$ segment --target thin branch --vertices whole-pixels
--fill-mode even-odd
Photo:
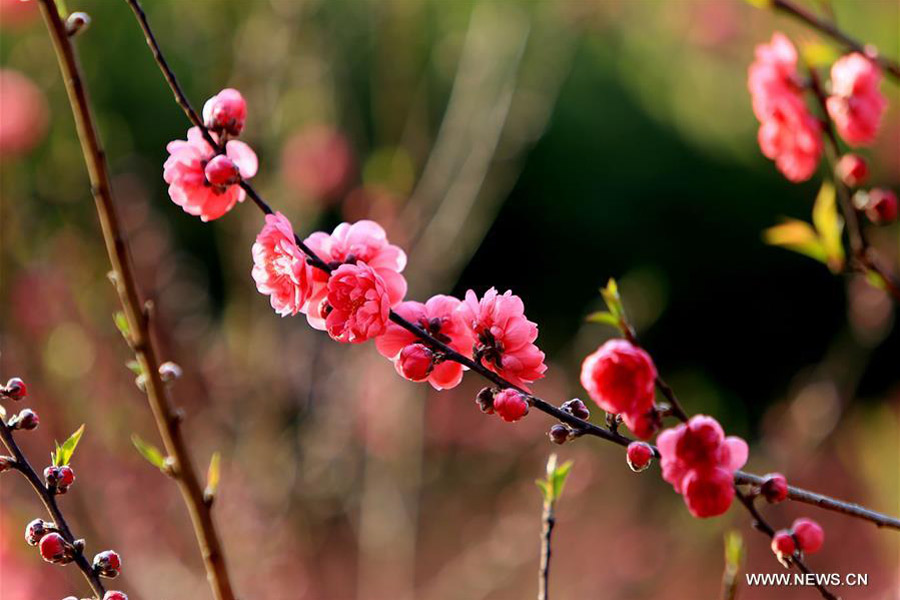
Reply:
[[[541,550],[541,554],[539,572],[539,585],[538,600],[549,600],[549,583],[550,563],[552,551],[551,543],[553,530],[556,522],[555,515],[555,502],[553,499],[544,501],[542,517]]]
[[[443,354],[446,359],[454,361],[475,372],[499,387],[514,389],[526,395],[529,403],[532,407],[571,427],[576,437],[590,435],[626,447],[634,440],[618,433],[581,419],[536,396],[498,375],[481,364],[461,354],[416,325],[408,321],[392,310],[390,320]],[[799,488],[794,488],[794,500],[812,503],[820,507],[872,521],[877,525],[900,530],[900,520],[868,509],[858,510],[858,506]],[[330,273],[332,269],[295,234],[295,241],[312,266]],[[273,211],[249,183],[243,180],[240,184],[262,212],[270,215]],[[146,33],[149,27],[137,0],[124,0],[132,7]],[[164,61],[156,60],[170,86],[178,86],[177,79],[169,71],[168,64]],[[195,113],[183,92],[180,88],[173,90],[176,97],[184,99],[184,104],[180,103],[188,117]],[[155,57],[161,57],[162,53],[152,33],[145,36]],[[658,379],[671,394],[664,393],[674,407],[680,405],[670,387]],[[738,471],[734,476],[753,477],[760,477]],[[655,455],[659,458],[659,450],[653,447]],[[687,414],[681,408],[681,413],[686,421]],[[816,502],[810,502],[808,498],[818,498]],[[205,130],[201,122],[199,128]]]
[[[15,460],[13,468],[23,475],[30,484],[40,499],[62,537],[70,544],[74,544],[76,539],[58,505],[56,497],[46,486],[21,450],[14,438],[13,431],[5,423],[4,419],[0,418],[0,438]],[[73,561],[82,573],[97,598],[102,598],[106,591],[100,578],[93,568],[81,549],[77,550]]]
[[[840,30],[834,22],[818,16],[804,8],[795,4],[789,0],[771,0],[771,5],[774,10],[782,12],[800,20],[820,32],[834,39],[849,49],[860,53],[875,61],[884,70],[890,74],[896,79],[900,80],[900,64],[896,61],[882,55],[872,46],[862,43]]]
[[[88,171],[103,235],[112,268],[112,276],[129,328],[129,342],[145,377],[145,390],[161,437],[172,464],[172,472],[187,506],[209,580],[216,600],[235,600],[217,531],[211,515],[211,506],[204,499],[202,486],[190,459],[190,455],[181,430],[181,416],[173,408],[165,385],[160,376],[157,350],[150,331],[150,307],[142,303],[133,267],[111,190],[108,167],[82,78],[75,51],[54,0],[41,0],[40,4],[57,56],[72,108]]]
[[[750,497],[744,494],[739,488],[735,487],[735,492],[738,499],[745,507],[750,514],[753,520],[753,526],[764,534],[770,539],[774,537],[775,531],[773,527],[765,521],[756,507],[754,501],[755,497]],[[841,600],[835,595],[819,582],[817,578],[814,578],[814,584],[816,588],[826,600]],[[790,560],[793,565],[796,565],[799,570],[805,574],[810,575],[814,573],[805,563],[802,559],[795,555]]]

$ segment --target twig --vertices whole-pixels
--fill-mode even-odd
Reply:
[[[511,388],[526,394],[529,404],[534,408],[570,426],[578,437],[588,434],[625,447],[634,440],[620,434],[581,419],[530,393],[443,343],[418,326],[406,320],[392,310],[389,319],[432,347],[442,352],[446,359],[459,363],[501,388]],[[809,502],[805,498],[819,498],[817,502],[810,502],[828,510],[832,510],[874,522],[878,525],[900,530],[900,520],[866,509],[858,510],[859,506],[795,487],[796,501]],[[178,103],[189,117],[196,114],[164,60],[158,60],[163,55],[150,29],[137,0],[125,0],[132,8],[137,16],[158,65],[177,98],[184,99]],[[330,273],[332,268],[319,257],[295,234],[295,241],[313,266]],[[242,181],[240,185],[263,213],[270,215],[273,211],[248,182]],[[673,407],[680,406],[673,392],[667,397],[671,403],[674,397]],[[738,471],[735,475],[758,477]],[[685,421],[687,416],[682,408],[681,412]],[[658,450],[654,447],[655,456],[659,456]],[[202,122],[198,126],[205,131]]]
[[[549,600],[549,578],[551,554],[552,554],[551,541],[553,531],[555,524],[555,499],[545,500],[543,507],[542,520],[541,547],[541,553],[539,573],[539,585],[538,600]]]
[[[788,0],[771,0],[771,5],[776,11],[780,11],[802,21],[813,28],[837,41],[852,50],[863,54],[878,63],[881,68],[892,75],[896,79],[900,80],[900,64],[893,60],[880,54],[873,46],[863,44],[840,30],[834,22],[820,17]]]
[[[771,539],[775,534],[774,528],[768,524],[758,511],[754,503],[754,498],[744,494],[739,488],[735,487],[735,492],[738,499],[745,507],[752,517],[754,527]],[[816,588],[826,600],[840,600],[840,598],[831,592],[814,577],[814,584]],[[789,560],[803,573],[809,575],[814,573],[801,558],[794,556]]]
[[[70,544],[74,544],[76,539],[57,503],[56,495],[50,492],[19,447],[14,438],[13,432],[5,423],[4,419],[0,418],[0,438],[15,460],[12,467],[24,476],[40,499],[62,537]],[[102,582],[81,549],[77,549],[73,561],[82,573],[97,598],[102,598],[106,591]]]
[[[111,189],[108,168],[73,46],[54,0],[41,0],[40,5],[53,42],[73,112],[92,186],[92,190],[111,266],[114,282],[128,325],[129,343],[145,376],[145,390],[161,437],[171,462],[172,472],[188,508],[207,574],[216,600],[235,600],[217,531],[211,515],[211,507],[204,499],[202,486],[193,465],[180,427],[181,417],[171,404],[166,387],[160,376],[157,350],[150,331],[150,311],[141,300],[128,248],[118,216]]]

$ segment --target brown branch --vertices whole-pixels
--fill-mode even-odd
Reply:
[[[15,460],[12,467],[24,476],[40,499],[62,537],[70,544],[74,544],[76,539],[57,503],[56,495],[49,490],[15,441],[12,429],[0,417],[0,438]],[[100,578],[84,554],[83,549],[76,549],[76,553],[73,561],[82,573],[97,598],[102,598],[106,591]]]
[[[538,600],[549,600],[549,583],[550,561],[552,552],[551,543],[552,535],[555,524],[555,501],[544,501],[542,517],[541,550],[539,573],[539,585]]]
[[[875,61],[881,68],[890,74],[896,79],[900,80],[900,64],[893,60],[880,54],[873,46],[861,43],[839,29],[834,22],[820,17],[802,7],[795,4],[789,0],[771,0],[771,6],[774,10],[782,12],[802,21],[814,29],[834,39],[849,49],[860,53]]]
[[[418,338],[443,354],[446,358],[464,366],[501,388],[511,388],[526,394],[529,404],[534,408],[573,428],[575,437],[590,435],[625,447],[634,440],[618,433],[581,419],[530,393],[483,366],[480,362],[473,361],[432,336],[423,329],[391,311],[390,316],[391,321],[410,332]],[[881,526],[900,530],[900,520],[855,505],[799,488],[794,488],[794,500],[812,503],[825,509],[839,512],[871,521]],[[165,61],[157,59],[157,63],[177,98],[182,99],[179,103],[189,118],[196,114],[183,92],[178,86],[177,80]],[[154,56],[161,57],[162,53],[137,0],[125,0],[132,8],[138,18]],[[330,272],[331,268],[318,256],[295,234],[295,241],[314,267]],[[270,215],[273,211],[249,183],[243,180],[240,184],[262,212]],[[664,393],[674,407],[681,408],[674,391],[659,378],[657,383],[671,394]],[[760,477],[738,471],[734,477]],[[653,447],[655,455],[659,457],[659,450]],[[683,421],[688,418],[682,408]],[[816,502],[810,502],[809,498],[818,498]],[[628,334],[634,340],[634,331]],[[198,126],[205,131],[202,122]]]
[[[112,276],[129,328],[129,342],[145,377],[145,389],[162,441],[171,461],[173,474],[187,506],[211,587],[217,600],[235,600],[217,531],[211,515],[211,507],[204,499],[202,486],[190,459],[190,455],[180,427],[181,417],[173,407],[159,372],[160,362],[150,329],[150,310],[141,300],[133,267],[111,190],[108,167],[85,89],[75,51],[54,0],[41,0],[40,5],[54,46],[73,112],[92,187],[92,191],[112,269]]]
[[[755,497],[746,496],[736,485],[735,492],[737,497],[750,514],[755,528],[764,534],[770,539],[774,537],[775,531],[773,527],[765,521],[754,504]],[[814,580],[815,587],[826,600],[840,600],[840,598],[834,594],[817,580]],[[796,566],[803,573],[809,575],[814,573],[805,563],[801,558],[795,554],[790,559],[791,564]]]

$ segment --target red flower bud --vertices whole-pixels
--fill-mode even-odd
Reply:
[[[233,136],[240,135],[246,119],[246,103],[241,94],[236,89],[225,88],[206,102],[202,112],[205,126],[213,131],[226,133]]]
[[[122,592],[118,591],[108,591],[104,596],[103,600],[128,600],[127,595]]]
[[[564,403],[560,408],[574,416],[583,420],[588,420],[590,417],[590,412],[583,402],[579,399],[576,398]]]
[[[651,463],[654,453],[652,447],[648,444],[644,442],[633,442],[628,445],[626,453],[627,462],[630,468],[635,472],[640,472],[648,468]]]
[[[67,560],[71,555],[71,547],[59,533],[52,532],[45,535],[40,539],[39,546],[40,554],[45,561],[53,563],[69,562]]]
[[[483,413],[488,414],[493,414],[494,412],[493,404],[494,398],[494,389],[492,388],[486,387],[479,391],[476,397],[476,402]]]
[[[515,390],[507,388],[495,394],[493,402],[493,409],[504,421],[513,422],[518,420],[525,416],[528,412],[528,404],[524,396],[519,392]]]
[[[797,542],[799,549],[805,553],[809,554],[817,552],[822,546],[824,542],[824,531],[818,523],[808,518],[800,518],[795,520],[792,526],[792,530]]]
[[[765,476],[765,480],[761,487],[761,493],[766,500],[771,503],[777,503],[785,500],[788,495],[788,486],[785,476],[779,473],[770,473]]]
[[[45,535],[52,532],[56,532],[55,524],[51,522],[46,522],[41,519],[35,519],[26,526],[25,535],[25,539],[28,544],[35,547]]]
[[[13,400],[21,400],[27,396],[27,387],[23,380],[17,377],[9,379],[2,391],[3,395],[7,396]]]
[[[865,212],[870,221],[876,224],[888,224],[896,220],[898,215],[898,200],[894,192],[888,189],[880,188],[876,188],[868,191],[868,201],[865,206]]]
[[[780,530],[773,536],[771,546],[772,550],[781,561],[783,557],[793,555],[796,548],[795,541],[790,531],[786,530]]]
[[[39,419],[37,414],[30,409],[24,409],[10,420],[9,425],[11,428],[19,430],[33,430],[37,428],[39,424]]]
[[[95,570],[101,575],[105,577],[112,578],[118,576],[121,568],[121,563],[119,555],[115,551],[107,550],[95,555],[92,565]]]
[[[401,376],[411,381],[423,381],[427,379],[434,367],[434,354],[429,348],[422,344],[417,343],[405,346],[401,351],[396,361],[396,369]]]
[[[548,436],[552,442],[560,445],[568,441],[571,433],[571,430],[566,426],[562,424],[555,424],[549,429]]]
[[[205,175],[210,184],[223,187],[239,183],[241,179],[239,168],[227,155],[217,155],[209,161],[204,170]]]
[[[849,153],[842,156],[838,162],[835,168],[836,173],[843,183],[849,187],[858,187],[864,184],[868,177],[868,167],[866,162],[860,155]]]

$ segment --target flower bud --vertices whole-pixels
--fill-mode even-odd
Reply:
[[[241,179],[239,168],[227,155],[217,155],[209,161],[204,170],[207,181],[214,186],[224,187],[239,183]]]
[[[870,221],[879,225],[891,223],[897,219],[898,213],[898,200],[893,191],[883,188],[876,188],[868,191],[868,200],[865,206],[865,212]]]
[[[476,402],[479,406],[482,412],[486,414],[493,414],[494,412],[493,404],[494,400],[494,388],[486,387],[479,391],[476,397]]]
[[[167,383],[178,379],[182,376],[183,372],[182,368],[177,364],[171,361],[166,361],[159,366],[159,373],[162,381]]]
[[[202,113],[205,127],[219,133],[226,133],[232,136],[239,136],[243,128],[246,117],[246,103],[241,94],[236,89],[226,88],[208,100],[204,105]]]
[[[25,535],[25,539],[28,544],[32,546],[38,545],[42,538],[49,533],[57,532],[54,522],[47,522],[41,519],[35,519],[26,526]]]
[[[397,358],[396,367],[398,372],[405,378],[412,381],[423,381],[427,379],[434,367],[434,354],[426,345],[415,343],[417,344],[410,344],[404,347]]]
[[[576,398],[564,403],[561,407],[561,409],[580,419],[587,420],[590,418],[590,412],[584,403],[584,402]]]
[[[523,394],[514,389],[506,388],[495,394],[493,402],[493,410],[505,421],[510,422],[514,422],[525,416],[528,412],[528,404]]]
[[[42,557],[47,562],[63,564],[71,561],[73,554],[73,549],[59,533],[53,532],[47,534],[42,537],[39,543],[39,550]]]
[[[107,550],[99,553],[94,557],[92,566],[96,572],[102,576],[110,578],[114,578],[119,575],[121,567],[121,562],[117,553],[111,550]]]
[[[70,467],[65,465],[63,466],[50,466],[44,469],[44,475],[47,487],[58,494],[62,494],[66,493],[69,487],[74,483],[75,477],[74,470]]]
[[[555,424],[549,429],[548,436],[552,442],[560,445],[565,443],[570,439],[571,431],[568,427],[562,424]]]
[[[128,600],[127,595],[122,592],[118,591],[109,591],[104,595],[103,600]]]
[[[8,380],[8,381],[2,390],[2,394],[13,400],[21,400],[27,396],[27,387],[23,380],[17,377],[15,377]]]
[[[860,155],[849,153],[842,156],[835,167],[835,172],[842,182],[847,186],[853,188],[863,185],[868,178],[868,167],[866,161]]]
[[[648,468],[652,461],[654,454],[652,447],[648,444],[644,442],[633,442],[628,445],[626,452],[626,456],[627,462],[632,471],[636,472],[640,472]]]
[[[39,419],[37,414],[30,409],[24,409],[11,418],[8,424],[13,429],[30,431],[36,429],[39,424]]]
[[[776,532],[772,539],[771,548],[781,562],[786,557],[792,556],[796,549],[796,545],[793,537],[790,531],[786,530],[781,530]]]
[[[785,500],[788,495],[788,487],[786,479],[781,473],[770,473],[765,476],[765,480],[761,486],[760,491],[764,498],[771,503],[777,503]]]
[[[824,531],[818,523],[808,518],[800,518],[793,522],[792,529],[797,545],[802,552],[809,554],[817,552],[822,546],[824,542]]]

